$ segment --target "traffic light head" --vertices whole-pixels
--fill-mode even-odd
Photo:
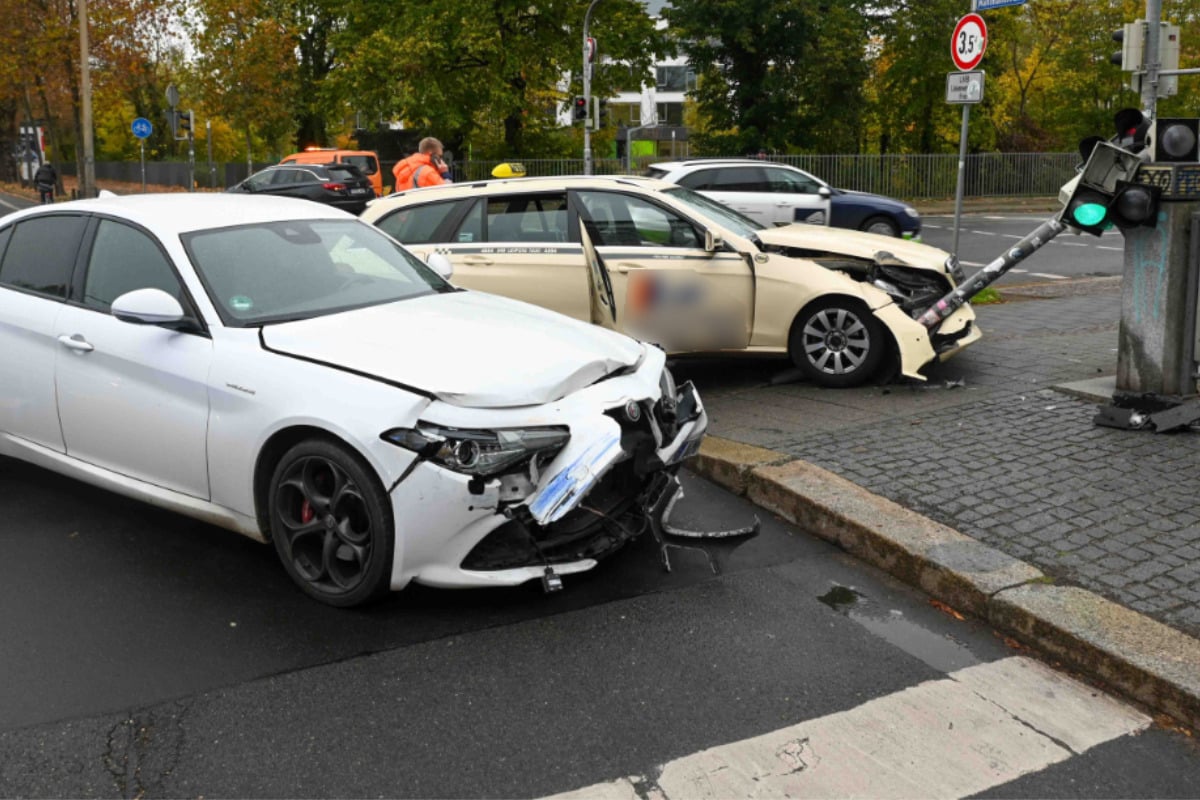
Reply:
[[[1147,137],[1151,126],[1150,122],[1141,111],[1135,108],[1126,108],[1117,112],[1114,118],[1116,134],[1112,142],[1121,148],[1134,153],[1144,150],[1147,144]]]
[[[193,112],[191,110],[180,112],[174,112],[176,121],[175,134],[175,139],[189,139],[193,134]]]
[[[573,120],[576,121],[586,120],[588,117],[588,105],[586,97],[582,96],[574,96],[572,103]]]
[[[1123,230],[1140,226],[1153,227],[1157,224],[1157,215],[1162,188],[1145,184],[1118,181],[1115,195],[1107,210],[1107,219]]]
[[[1060,194],[1064,207],[1059,219],[1073,229],[1099,236],[1114,224],[1123,229],[1141,225],[1155,225],[1159,195],[1152,187],[1134,183],[1133,179],[1142,162],[1138,155],[1103,141],[1097,141],[1091,146],[1086,163],[1079,175],[1062,187]]]
[[[1200,119],[1186,118],[1159,118],[1154,123],[1150,132],[1150,141],[1152,160],[1156,162],[1181,163],[1189,163],[1200,162]]]

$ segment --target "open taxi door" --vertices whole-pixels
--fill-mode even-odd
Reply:
[[[580,238],[589,275],[589,286],[591,323],[616,331],[617,311],[611,281],[607,269],[596,250],[588,234],[583,219],[579,218]]]

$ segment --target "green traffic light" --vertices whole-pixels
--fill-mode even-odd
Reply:
[[[1084,226],[1091,227],[1100,224],[1105,218],[1107,210],[1103,204],[1086,202],[1073,209],[1072,215],[1076,222]]]

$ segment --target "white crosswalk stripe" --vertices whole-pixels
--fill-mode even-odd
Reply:
[[[709,749],[665,763],[651,775],[634,775],[555,796],[555,800],[637,800],[643,798],[678,800],[729,798],[957,798],[972,795],[1066,760],[1102,743],[1146,729],[1152,721],[1138,710],[1025,657],[1013,657],[952,672],[944,679],[929,681],[871,701],[857,707],[741,741]]]

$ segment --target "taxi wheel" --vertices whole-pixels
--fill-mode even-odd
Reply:
[[[390,504],[383,488],[369,466],[345,446],[323,439],[308,439],[289,449],[275,467],[270,486],[269,507],[272,538],[285,570],[306,594],[333,607],[351,607],[379,599],[389,588],[394,544],[394,527]]]
[[[861,229],[866,232],[893,237],[898,237],[900,233],[899,227],[895,222],[888,218],[883,216],[874,216],[865,221]]]
[[[867,380],[876,372],[887,348],[883,326],[865,306],[849,298],[834,297],[818,301],[804,309],[794,322],[789,341],[789,352],[793,361],[810,380],[819,385],[839,388],[856,386]]]

